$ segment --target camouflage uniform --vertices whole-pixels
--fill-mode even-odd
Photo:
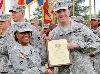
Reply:
[[[39,53],[39,49],[36,48],[31,46],[29,42],[27,46],[24,46],[17,42],[20,41],[15,39],[16,43],[15,41],[15,46],[13,47],[12,48],[10,52],[9,56],[13,70],[14,70],[14,74],[41,74],[45,73],[45,67],[41,66],[41,59]],[[14,32],[18,31],[19,32],[24,32],[28,31],[32,32],[33,30],[33,29],[30,25],[30,23],[22,22],[18,22],[14,23],[16,24],[16,30]]]
[[[100,27],[98,27],[96,31],[96,33],[100,38]]]
[[[8,65],[10,64],[8,52],[7,47],[7,41],[6,43],[7,39],[6,41],[7,36],[6,38],[6,32],[2,34],[1,32],[0,37],[0,74],[4,73],[5,74],[11,74],[11,69]],[[9,20],[10,15],[6,14],[2,14],[4,15],[0,15],[0,21],[2,21],[7,22],[5,21]],[[5,25],[7,24],[2,24]],[[7,31],[7,30],[6,29],[6,31]]]
[[[44,74],[45,72],[45,67],[41,66],[41,59],[39,55],[38,48],[37,50],[34,46],[34,49],[31,45],[25,46],[23,46],[18,43],[16,43],[16,44],[12,50],[10,56],[10,60],[14,70],[14,74]],[[25,57],[24,60],[22,57],[21,59],[21,54],[23,57],[23,53]]]
[[[3,72],[8,72],[9,70],[7,62],[8,64],[8,54],[7,47],[5,41],[6,43],[6,37],[5,36],[1,36],[0,39],[0,73]]]
[[[38,48],[40,56],[43,62],[43,66],[45,63],[45,51],[43,46],[42,45],[42,41],[38,31],[36,30],[34,30],[34,28],[31,24],[30,27],[31,25],[34,31],[32,33],[32,38],[30,42],[32,46]],[[12,48],[15,44],[14,35],[14,31],[16,30],[16,26],[21,24],[13,24],[15,23],[11,24],[11,25],[7,32],[6,37],[7,35],[8,48],[9,52],[10,52]]]
[[[93,57],[91,57],[91,61],[95,70],[97,70],[95,71],[99,73],[97,74],[100,74],[100,52],[96,53],[97,54]],[[100,28],[99,26],[95,32],[97,36],[98,34],[99,39],[100,37]],[[98,49],[100,49],[99,45],[98,47]],[[97,43],[94,44],[98,45]]]
[[[63,68],[65,67],[58,68],[60,69],[59,72],[60,70],[59,74],[97,74],[94,69],[90,61],[90,59],[88,55],[87,56],[87,51],[90,52],[87,50],[86,49],[90,47],[97,48],[99,49],[96,50],[97,54],[100,50],[99,51],[100,45],[100,40],[89,28],[82,24],[80,24],[74,21],[70,21],[70,25],[64,26],[66,27],[61,27],[60,25],[55,28],[55,29],[50,32],[50,37],[53,39],[57,39],[59,36],[59,38],[63,38],[63,36],[67,39],[68,43],[72,42],[77,44],[77,48],[75,48],[75,49],[71,51],[72,61],[72,67],[71,65],[70,70],[69,72],[69,68],[67,67]]]

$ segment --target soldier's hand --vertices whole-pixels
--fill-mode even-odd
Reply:
[[[90,57],[94,57],[96,53],[95,51],[93,52],[88,53],[88,54]]]
[[[48,64],[45,64],[46,70],[46,74],[53,74],[53,71],[49,68]]]
[[[76,44],[71,42],[72,43],[68,43],[68,49],[73,49],[77,47],[77,45]]]

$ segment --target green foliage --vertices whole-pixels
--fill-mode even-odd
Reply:
[[[42,20],[39,20],[39,26],[43,27],[42,26]]]
[[[98,16],[100,16],[100,11],[99,9]]]
[[[33,11],[34,18],[36,18],[41,19],[42,17],[42,9],[41,8],[37,8],[36,8],[34,13]]]
[[[87,13],[89,10],[89,6],[82,6],[82,2],[83,3],[86,1],[84,0],[75,0],[74,4],[75,2],[74,8],[75,6],[74,10],[75,9],[74,11],[74,16],[83,16],[85,20],[84,23],[85,25],[89,24],[87,22],[89,18],[89,14],[88,16]],[[73,14],[73,6],[72,1],[74,0],[69,0],[69,4],[70,16],[72,16]]]
[[[75,11],[74,15],[77,16],[83,15],[87,13],[89,8],[89,6],[82,6],[82,2],[83,3],[86,1],[84,0],[75,0],[74,4],[75,2],[74,8],[75,6],[74,10],[75,8],[74,13]],[[70,0],[69,3],[70,15],[72,16],[73,11],[73,7],[72,0]]]

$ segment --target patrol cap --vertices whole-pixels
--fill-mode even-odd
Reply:
[[[57,11],[61,9],[68,9],[68,1],[64,0],[58,0],[54,3],[53,8],[54,9],[52,10]]]
[[[76,21],[81,21],[79,20],[84,21],[84,18],[81,16],[77,16],[76,19]]]
[[[24,22],[16,22],[13,24],[17,26],[16,31],[20,32],[24,32],[28,31],[32,32],[33,30],[31,24],[32,23]]]
[[[71,16],[71,19],[75,21],[76,21],[76,16]]]
[[[7,21],[10,17],[10,15],[8,14],[3,14],[1,15],[0,16],[0,21]]]
[[[100,17],[99,17],[96,19],[100,20]]]
[[[12,11],[19,12],[25,12],[25,6],[12,6],[10,10],[8,11],[10,12],[14,12]]]
[[[38,21],[38,18],[33,18],[29,21],[32,23],[34,23]]]
[[[44,24],[43,28],[47,28],[48,29],[50,24],[48,23],[49,24]]]

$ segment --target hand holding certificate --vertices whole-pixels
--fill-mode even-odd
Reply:
[[[61,39],[57,40],[53,40],[48,42],[48,52],[49,62],[50,66],[57,66],[66,65],[70,64],[70,55],[69,51],[67,47],[68,44],[66,39]]]

